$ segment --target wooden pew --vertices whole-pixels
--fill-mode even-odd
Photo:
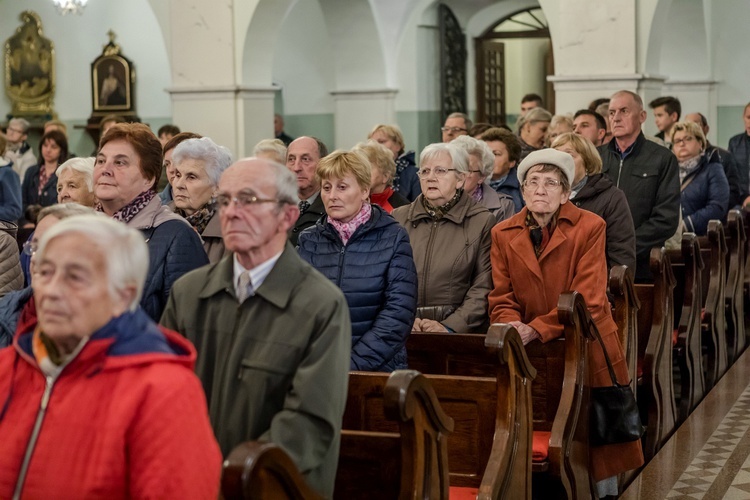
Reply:
[[[638,312],[641,306],[635,289],[633,271],[624,266],[620,265],[611,267],[609,279],[609,292],[614,299],[613,316],[618,328],[618,333],[630,374],[631,386],[634,394],[636,394],[638,357]]]
[[[534,430],[550,433],[547,459],[532,463],[532,468],[539,480],[535,479],[535,489],[544,484],[545,492],[534,492],[542,498],[566,496],[570,498],[590,498],[590,480],[588,465],[588,380],[587,367],[588,345],[583,339],[590,338],[584,321],[576,321],[576,300],[584,301],[578,294],[562,294],[558,306],[559,317],[565,326],[565,336],[544,344],[536,341],[526,345],[526,354],[538,373],[531,390],[534,412]],[[431,334],[414,332],[407,342],[407,351],[410,365],[428,373],[438,373],[452,375],[492,375],[492,363],[477,347],[479,343],[471,340],[472,335],[458,334]]]
[[[324,498],[309,487],[290,457],[279,447],[272,443],[255,441],[243,442],[233,449],[223,464],[222,484],[221,488],[224,499],[229,500],[320,500]]]
[[[745,254],[744,263],[745,261],[743,280],[743,302],[745,317],[744,316],[745,335],[746,333],[745,342],[746,346],[750,344],[750,242],[746,241],[745,248]],[[746,236],[750,235],[750,211],[743,208],[742,213],[743,228]]]
[[[444,370],[436,370],[437,374],[425,375],[433,387],[442,407],[455,421],[454,431],[448,438],[447,445],[450,468],[450,484],[452,488],[474,488],[481,499],[512,498],[531,498],[531,450],[532,434],[531,381],[536,373],[528,360],[518,333],[508,325],[493,325],[487,335],[435,334],[411,334],[424,336],[413,341],[418,345],[422,339],[429,339],[434,352],[472,351],[491,376],[487,377],[443,375]],[[349,392],[344,419],[344,428],[370,431],[393,432],[392,424],[381,419],[379,404],[383,374],[375,373],[351,372]],[[450,364],[439,364],[444,368]]]
[[[360,372],[350,372],[348,399],[344,417],[338,468],[334,493],[335,498],[377,499],[382,498],[416,499],[421,498],[447,499],[449,491],[447,436],[454,428],[454,420],[445,414],[433,389],[433,384],[424,376],[415,370],[397,370],[391,374]]]
[[[668,253],[675,278],[675,320],[677,324],[677,342],[673,350],[673,357],[679,368],[680,378],[679,387],[675,389],[679,394],[678,415],[679,423],[683,422],[705,395],[705,385],[702,358],[701,321],[702,297],[702,271],[704,266],[697,237],[692,233],[684,233],[682,237],[681,250],[669,250]]]
[[[637,400],[646,429],[642,442],[645,459],[649,461],[669,438],[675,429],[677,418],[673,380],[673,350],[674,296],[675,280],[669,258],[664,248],[653,248],[650,255],[650,267],[654,281],[653,284],[636,284],[634,288],[641,305],[638,316],[638,363],[641,372],[638,382]]]
[[[734,362],[744,350],[746,343],[745,339],[744,300],[743,294],[744,284],[746,245],[746,236],[741,212],[737,210],[731,210],[728,215],[727,225],[728,259],[725,295],[727,344],[728,358],[730,363]]]
[[[706,392],[710,390],[724,374],[728,368],[727,343],[725,321],[726,314],[725,306],[726,264],[727,249],[723,226],[719,220],[710,220],[708,226],[707,237],[699,239],[703,261],[710,263],[705,269],[703,275],[703,307],[701,320],[703,345],[706,353],[706,362],[704,367]]]

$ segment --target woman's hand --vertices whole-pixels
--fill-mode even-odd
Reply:
[[[516,328],[519,334],[524,345],[526,345],[532,341],[541,338],[538,332],[532,327],[519,321],[513,321],[509,323],[509,324]]]
[[[415,319],[412,331],[418,332],[422,332],[423,331],[421,325],[423,320],[420,318],[415,318]]]
[[[446,327],[438,321],[426,319],[421,319],[421,331],[425,332],[444,333],[449,333]]]

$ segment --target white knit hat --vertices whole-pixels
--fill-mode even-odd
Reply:
[[[563,171],[567,178],[571,187],[573,186],[575,173],[575,166],[573,158],[570,154],[550,148],[530,152],[520,164],[517,171],[518,181],[522,184],[525,178],[527,172],[531,167],[542,164],[550,164],[558,167]]]

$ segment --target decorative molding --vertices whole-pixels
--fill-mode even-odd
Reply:
[[[387,88],[381,89],[363,89],[341,90],[331,91],[330,93],[334,98],[336,100],[373,100],[394,99],[398,91],[397,89]]]
[[[227,85],[223,86],[182,86],[166,88],[165,90],[170,94],[173,100],[220,100],[233,99],[237,97],[244,99],[264,99],[273,98],[281,88],[275,85],[267,86],[248,86]]]

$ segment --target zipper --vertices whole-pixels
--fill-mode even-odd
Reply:
[[[40,406],[28,445],[25,453],[24,458],[19,474],[13,497],[14,500],[20,500],[21,494],[31,459],[41,428],[46,412],[51,394],[55,381],[55,377],[49,376],[46,379],[45,391],[42,396]]]
[[[426,296],[427,284],[432,255],[432,249],[434,242],[438,221],[433,221],[428,242],[427,251],[426,253],[427,257],[424,264],[422,274],[423,282],[420,287],[419,290],[420,299],[418,303],[422,306],[426,306]]]
[[[338,273],[337,280],[337,285],[339,289],[341,288],[341,284],[343,272],[343,268],[344,258],[346,250],[346,246],[342,246],[342,247],[339,253]]]
[[[619,188],[620,183],[620,179],[622,171],[623,165],[623,160],[624,159],[620,158],[619,169],[618,173],[617,184],[616,186]]]

